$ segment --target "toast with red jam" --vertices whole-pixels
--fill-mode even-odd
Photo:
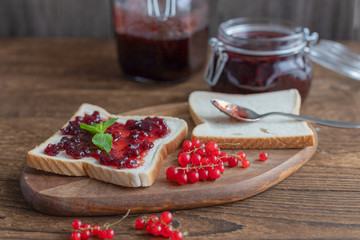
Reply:
[[[184,120],[172,117],[123,116],[110,114],[100,107],[89,104],[83,104],[66,125],[39,146],[28,152],[27,165],[36,169],[69,176],[88,176],[103,181],[127,187],[144,187],[152,185],[158,176],[163,161],[169,154],[177,149],[186,137],[188,126]],[[89,130],[100,126],[105,131],[97,133]],[[107,140],[112,139],[110,144]]]

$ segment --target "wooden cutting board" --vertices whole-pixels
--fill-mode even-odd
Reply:
[[[21,178],[21,187],[24,197],[28,203],[38,211],[54,215],[108,215],[123,214],[130,208],[132,213],[143,212],[153,212],[158,211],[201,207],[233,202],[250,197],[267,189],[283,180],[296,171],[312,157],[316,150],[318,139],[315,130],[316,145],[302,149],[267,150],[270,158],[264,162],[258,161],[259,150],[246,150],[251,166],[245,169],[237,167],[233,168],[226,167],[224,174],[214,182],[207,181],[180,186],[166,179],[165,172],[168,166],[178,166],[176,157],[179,150],[171,154],[163,163],[163,167],[157,180],[152,186],[144,188],[127,188],[103,182],[86,177],[71,177],[48,173],[27,167],[23,171]],[[132,111],[123,114],[132,115],[163,115],[174,116],[184,119],[189,124],[189,135],[194,126],[188,111],[188,103],[180,103],[156,106]],[[239,151],[228,151],[235,153]]]

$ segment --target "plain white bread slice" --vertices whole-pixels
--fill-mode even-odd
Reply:
[[[211,104],[210,100],[216,98],[224,100],[253,110],[260,114],[272,111],[278,111],[299,114],[301,102],[300,93],[295,89],[274,92],[245,95],[197,91],[190,94],[189,99],[190,112],[193,120],[197,126],[193,129],[192,138],[197,138],[205,142],[212,141],[216,141],[221,148],[238,149],[254,149],[277,148],[301,148],[314,145],[315,143],[313,132],[306,122],[292,119],[287,117],[279,116],[269,116],[257,122],[239,122],[232,119],[222,113]]]
[[[59,130],[51,137],[43,143],[32,150],[28,152],[27,165],[31,167],[49,172],[65,175],[74,176],[88,176],[103,181],[123,186],[132,187],[149,186],[153,184],[160,171],[162,165],[162,161],[166,158],[168,154],[176,150],[186,137],[188,128],[187,124],[184,120],[172,117],[167,117],[161,116],[159,117],[165,119],[167,124],[170,129],[170,133],[166,137],[156,140],[153,148],[149,150],[144,160],[144,164],[140,167],[129,169],[118,169],[114,167],[101,165],[95,158],[89,157],[76,160],[66,154],[65,151],[61,151],[57,156],[49,156],[43,153],[46,146],[50,143],[58,143],[63,136]],[[70,120],[71,121],[77,116],[82,116],[86,113],[91,114],[95,111],[99,111],[100,115],[102,119],[115,118],[120,118],[116,121],[124,124],[129,119],[142,119],[147,116],[124,116],[112,115],[103,109],[97,106],[89,104],[83,104]]]

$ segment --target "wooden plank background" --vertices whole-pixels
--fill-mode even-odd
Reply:
[[[0,0],[0,37],[15,36],[63,37],[110,37],[113,35],[111,10],[112,0]],[[359,0],[255,0],[208,0],[211,6],[210,29],[210,35],[214,36],[219,23],[230,18],[246,16],[262,16],[288,19],[300,25],[307,26],[313,31],[317,31],[322,38],[335,39],[360,39],[360,13]]]

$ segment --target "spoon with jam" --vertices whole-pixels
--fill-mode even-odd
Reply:
[[[283,112],[270,112],[262,114],[259,114],[252,110],[223,100],[217,99],[210,99],[211,103],[222,112],[234,119],[238,121],[245,122],[254,122],[258,121],[263,118],[272,115],[279,115],[293,118],[306,121],[313,122],[323,125],[332,127],[347,128],[360,128],[360,123],[354,123],[334,121],[320,119],[304,116]]]

